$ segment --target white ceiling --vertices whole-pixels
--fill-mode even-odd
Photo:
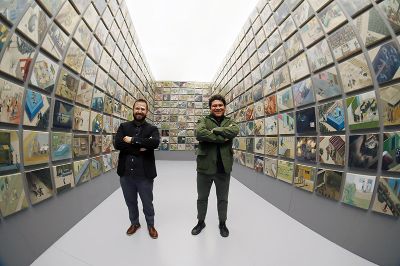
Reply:
[[[236,39],[246,20],[257,4],[258,0],[155,0],[126,0],[127,5],[140,43],[152,73],[156,81],[168,80],[175,81],[186,81],[211,82],[223,60]]]

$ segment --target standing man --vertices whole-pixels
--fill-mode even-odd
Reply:
[[[204,117],[199,120],[196,129],[196,138],[199,142],[197,150],[197,185],[198,201],[197,199],[198,223],[191,231],[192,235],[196,235],[200,233],[205,226],[205,219],[207,211],[209,193],[213,182],[215,183],[217,198],[217,205],[219,220],[219,227],[221,236],[225,237],[229,237],[229,231],[226,225],[230,174],[232,169],[233,159],[232,141],[238,133],[239,129],[237,123],[230,118],[224,116],[226,103],[224,97],[220,95],[214,95],[209,100],[210,115]]]
[[[138,99],[134,104],[133,109],[134,120],[123,123],[119,126],[115,139],[115,148],[120,150],[117,172],[120,177],[120,182],[123,193],[129,212],[129,217],[131,224],[126,233],[130,235],[134,234],[140,227],[137,194],[140,196],[143,206],[143,210],[146,220],[149,234],[154,240],[159,236],[154,226],[153,187],[154,178],[157,176],[155,163],[154,150],[158,147],[160,140],[158,129],[145,121],[148,110],[148,105],[146,101],[142,99]]]

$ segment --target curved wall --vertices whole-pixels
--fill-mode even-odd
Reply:
[[[213,83],[213,93],[220,93],[226,96],[228,103],[227,110],[240,124],[239,137],[234,141],[235,157],[238,163],[256,171],[252,174],[239,166],[233,175],[266,199],[293,217],[320,234],[367,259],[383,265],[397,265],[400,259],[396,248],[400,232],[398,217],[400,213],[399,142],[400,108],[400,63],[399,38],[400,29],[399,2],[391,0],[378,1],[362,0],[353,1],[337,0],[261,0],[248,19],[218,72]]]
[[[0,214],[0,233],[1,237],[0,261],[8,265],[25,265],[30,263],[53,242],[120,186],[114,172],[119,155],[112,145],[114,135],[120,123],[133,118],[132,106],[136,98],[146,98],[150,104],[149,120],[153,117],[153,101],[152,76],[148,68],[125,3],[121,0],[93,0],[14,0],[0,2]]]

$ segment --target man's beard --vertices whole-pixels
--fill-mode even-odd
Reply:
[[[134,117],[135,120],[141,122],[145,120],[146,116],[147,115],[143,115],[139,114],[139,116],[141,116],[140,120],[137,116],[137,114],[135,114]]]

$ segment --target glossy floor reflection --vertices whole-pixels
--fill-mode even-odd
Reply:
[[[207,227],[197,236],[193,236],[189,233],[196,222],[196,185],[195,162],[169,161],[157,161],[158,175],[154,187],[156,217],[155,224],[160,236],[157,240],[151,239],[147,231],[142,213],[140,219],[142,226],[133,236],[128,237],[125,232],[129,225],[128,214],[120,188],[55,243],[32,264],[36,266],[69,265],[83,266],[120,265],[194,266],[199,265],[216,266],[261,265],[376,265],[334,244],[291,218],[264,200],[234,179],[231,182],[227,225],[230,230],[230,236],[224,239],[219,235],[215,191],[214,186],[211,192],[206,221]]]

